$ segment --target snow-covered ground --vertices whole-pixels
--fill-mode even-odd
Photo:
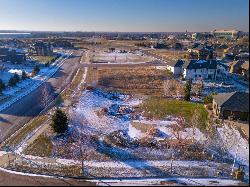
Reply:
[[[152,58],[143,56],[144,55],[140,52],[132,53],[121,53],[118,51],[114,51],[116,52],[104,52],[94,53],[96,54],[92,57],[94,61],[105,61],[113,63],[141,63],[150,61],[154,60]]]
[[[222,128],[218,128],[217,130],[220,137],[226,149],[232,157],[236,158],[236,163],[245,165],[247,170],[248,176],[249,174],[249,144],[248,140],[244,139],[241,135],[239,131],[232,126],[225,124]]]
[[[231,83],[227,85],[223,85],[222,82],[219,81],[215,82],[204,82],[204,88],[203,92],[206,96],[207,95],[214,92],[218,93],[231,92],[237,91],[241,91],[245,92],[246,91],[250,91],[248,90],[250,89],[245,86],[240,85],[240,84],[233,80],[228,80],[228,83]]]
[[[109,107],[115,104],[126,106],[135,107],[142,102],[142,99],[135,99],[129,96],[121,94],[105,92],[101,90],[89,90],[83,92],[79,103],[70,111],[70,131],[66,137],[53,138],[54,151],[53,156],[55,158],[62,158],[61,162],[68,162],[68,159],[79,160],[81,157],[79,146],[81,146],[84,151],[85,164],[88,166],[91,171],[95,173],[97,165],[103,164],[103,171],[104,173],[106,167],[110,167],[114,164],[116,172],[121,170],[121,163],[129,166],[123,176],[128,176],[129,171],[135,175],[141,176],[143,175],[138,168],[149,166],[156,168],[159,166],[155,163],[163,164],[163,162],[171,158],[172,149],[163,149],[152,147],[145,147],[141,146],[137,147],[122,147],[115,145],[107,145],[103,142],[105,138],[114,132],[124,132],[124,135],[132,139],[139,139],[147,137],[149,135],[133,127],[134,123],[154,125],[153,126],[161,132],[161,136],[156,136],[154,137],[156,141],[166,138],[171,139],[176,139],[170,126],[176,123],[178,119],[170,116],[163,120],[151,120],[144,118],[142,114],[140,118],[136,120],[129,120],[116,116],[103,113],[103,109],[109,109]],[[197,129],[194,130],[190,128],[185,128],[181,133],[181,137],[191,139],[194,135],[195,141],[202,143],[207,142],[206,137],[202,132]],[[191,160],[183,160],[181,165],[179,168],[189,166],[184,166],[186,161],[187,163]],[[103,172],[100,176],[106,176]],[[231,168],[227,166],[228,172]],[[192,160],[195,164],[198,161]],[[206,163],[205,160],[200,163]],[[214,170],[210,172],[215,173],[215,170]],[[66,151],[64,154],[62,150]]]

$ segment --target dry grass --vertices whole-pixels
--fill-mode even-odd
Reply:
[[[51,155],[52,151],[53,145],[50,139],[44,135],[40,135],[26,150],[25,148],[24,154],[38,156],[45,157],[49,157]]]
[[[39,116],[35,118],[20,130],[20,132],[15,135],[8,140],[7,141],[5,144],[5,145],[14,146],[18,145],[28,134],[37,128],[48,119],[48,116],[46,115],[42,115],[40,116]]]
[[[163,58],[170,59],[181,59],[185,58],[185,55],[188,55],[188,52],[184,51],[178,51],[162,50],[155,50],[153,51],[149,51],[150,53],[154,53],[163,57]]]
[[[126,93],[135,94],[156,95],[161,96],[163,93],[163,82],[167,79],[168,75],[165,70],[160,70],[152,68],[122,68],[118,69],[102,69],[98,71],[98,81],[99,85],[111,90],[121,91]]]

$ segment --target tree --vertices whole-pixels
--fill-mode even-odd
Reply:
[[[38,74],[40,70],[39,66],[37,65],[33,68],[32,72],[32,76],[34,76]]]
[[[192,81],[190,78],[186,83],[186,85],[184,91],[184,100],[189,101],[190,101],[191,93],[192,85]]]
[[[27,73],[24,71],[22,71],[22,75],[21,76],[22,80],[24,80],[28,78]]]
[[[13,77],[12,76],[9,80],[8,84],[11,88],[12,87],[16,86],[16,83]]]
[[[50,102],[52,98],[51,93],[50,95],[50,90],[47,84],[46,83],[42,90],[41,97],[41,107],[45,108]]]
[[[183,89],[181,83],[174,79],[171,79],[164,81],[163,85],[164,95],[168,97],[174,96],[178,96],[177,97],[183,94],[182,90],[183,92]]]
[[[2,92],[5,88],[5,84],[3,82],[1,78],[0,80],[0,94],[2,94]]]
[[[13,77],[17,84],[20,80],[20,78],[18,74],[16,72],[13,76]]]
[[[194,142],[195,137],[193,136],[195,136],[195,132],[198,125],[199,127],[199,123],[201,123],[200,120],[201,118],[200,113],[197,107],[196,107],[191,118],[192,132],[192,136],[193,134],[192,139],[193,144]]]
[[[61,110],[60,109],[56,109],[56,110],[53,116],[52,117],[52,123],[51,125],[54,131],[55,132],[60,134],[65,133],[68,128],[68,118],[66,114]]]
[[[20,80],[20,79],[19,75],[15,73],[9,80],[9,81],[8,85],[12,87],[15,86],[16,86],[16,85]]]
[[[176,124],[173,124],[169,126],[171,130],[172,135],[176,138],[174,139],[177,139],[178,143],[182,143],[186,141],[188,137],[187,135],[185,136],[183,136],[183,133],[185,130],[186,123],[184,117],[180,116],[179,116],[176,121]]]
[[[208,104],[213,102],[213,98],[212,94],[210,94],[206,96],[203,100],[205,104]]]

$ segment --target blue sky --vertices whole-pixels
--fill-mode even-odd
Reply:
[[[198,31],[210,31],[214,29],[225,28],[231,29],[232,28],[245,31],[249,31],[249,0],[0,0],[0,30],[21,30],[78,31],[109,31],[160,32],[185,31],[186,29],[191,32]]]

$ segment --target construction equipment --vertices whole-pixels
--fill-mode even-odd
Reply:
[[[244,180],[244,176],[245,172],[244,171],[244,166],[246,165],[242,165],[240,164],[237,170],[233,172],[233,176],[235,179],[243,181]]]

